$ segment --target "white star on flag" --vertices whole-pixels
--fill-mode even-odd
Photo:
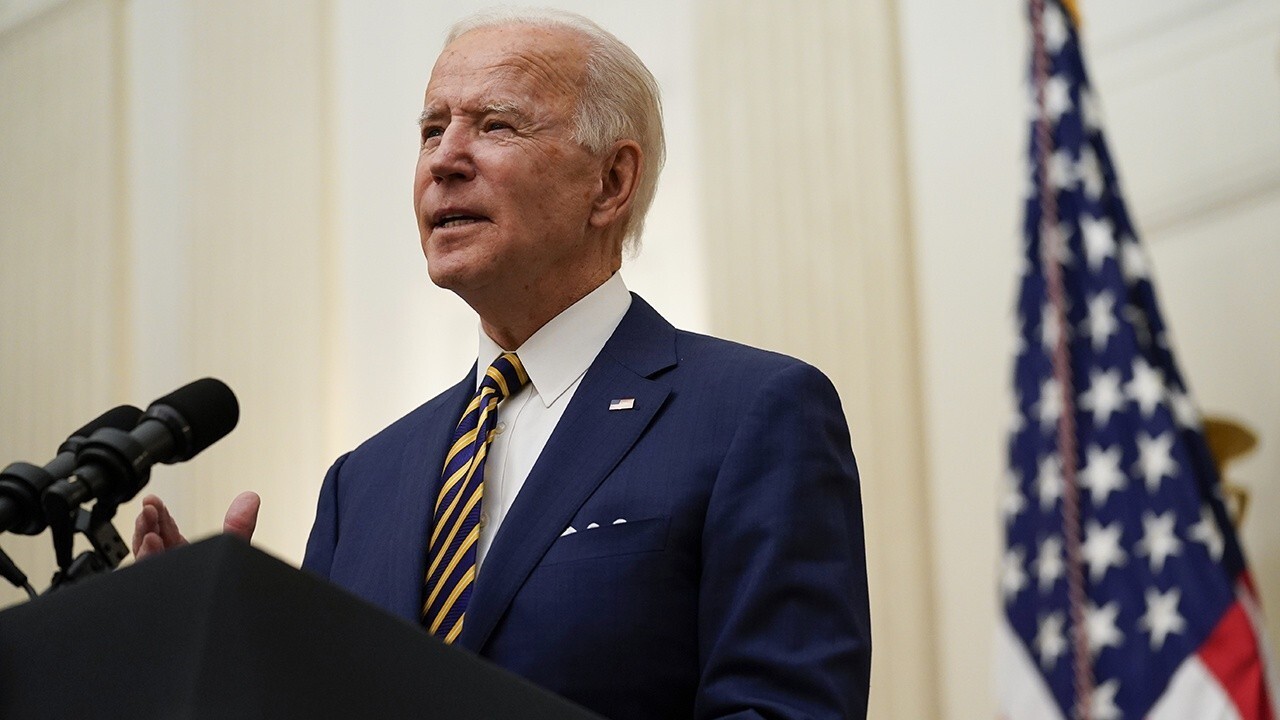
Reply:
[[[1175,514],[1171,511],[1157,516],[1149,512],[1144,514],[1142,520],[1144,531],[1143,538],[1139,541],[1137,551],[1139,555],[1148,556],[1153,573],[1160,574],[1168,557],[1179,555],[1182,549],[1182,542],[1175,535]]]
[[[1185,429],[1199,429],[1201,422],[1199,413],[1194,402],[1187,393],[1180,388],[1172,387],[1169,396],[1175,419],[1179,426]]]
[[[1121,710],[1117,707],[1115,698],[1119,688],[1119,683],[1118,679],[1111,679],[1097,686],[1094,690],[1090,703],[1090,717],[1094,720],[1123,720]]]
[[[1023,568],[1025,561],[1025,551],[1021,548],[1013,548],[1004,554],[1001,566],[1001,587],[1006,603],[1028,585],[1028,578]]]
[[[1070,92],[1070,83],[1066,78],[1060,75],[1056,75],[1048,80],[1045,90],[1045,100],[1049,117],[1055,121],[1064,113],[1073,108]]]
[[[1089,569],[1090,581],[1097,582],[1104,578],[1109,568],[1122,566],[1128,558],[1121,546],[1123,527],[1119,521],[1105,527],[1091,519],[1085,533],[1086,538],[1081,549]]]
[[[1164,383],[1162,375],[1159,370],[1151,367],[1144,358],[1140,357],[1134,361],[1132,380],[1126,384],[1125,389],[1130,398],[1137,402],[1145,418],[1152,415],[1164,396]]]
[[[1148,321],[1145,312],[1137,305],[1130,304],[1125,306],[1124,313],[1125,318],[1132,327],[1135,339],[1139,347],[1144,351],[1150,349],[1152,340]]]
[[[1124,489],[1128,483],[1126,477],[1120,468],[1122,450],[1119,446],[1105,449],[1093,444],[1086,451],[1086,464],[1079,474],[1080,482],[1088,490],[1095,508],[1104,505],[1111,493]]]
[[[1225,543],[1216,519],[1207,505],[1203,505],[1201,509],[1201,517],[1199,521],[1190,527],[1190,537],[1205,546],[1207,552],[1214,561],[1221,561]]]
[[[1006,472],[1004,481],[1005,489],[1001,504],[1001,510],[1007,523],[1016,517],[1026,508],[1027,500],[1021,491],[1019,479],[1015,470],[1010,469]]]
[[[1041,664],[1046,667],[1051,667],[1055,665],[1058,658],[1066,652],[1067,644],[1063,630],[1064,619],[1062,613],[1056,612],[1041,619],[1038,632],[1035,640],[1035,645],[1040,656]]]
[[[1039,417],[1042,428],[1047,429],[1052,428],[1058,421],[1062,413],[1062,398],[1061,389],[1056,380],[1050,379],[1042,383],[1040,397],[1037,404]]]
[[[1039,467],[1036,483],[1041,509],[1045,510],[1053,507],[1057,500],[1062,497],[1064,482],[1062,477],[1061,460],[1055,455],[1050,455],[1043,458]]]
[[[1036,571],[1039,589],[1043,593],[1048,592],[1065,573],[1065,564],[1061,538],[1054,536],[1045,539],[1041,545],[1036,561]]]
[[[1137,436],[1136,441],[1139,453],[1139,466],[1149,492],[1154,495],[1158,492],[1162,479],[1167,476],[1172,476],[1179,471],[1179,466],[1172,457],[1172,447],[1174,439],[1172,432],[1166,432],[1155,438],[1142,433]]]
[[[1065,221],[1052,228],[1044,228],[1043,231],[1047,237],[1051,234],[1055,237],[1064,239],[1058,243],[1051,249],[1055,250],[1054,257],[1059,263],[1065,267],[1074,266],[1075,256],[1070,244],[1064,240],[1069,238],[1073,232],[1072,226]],[[1066,299],[1069,307],[1070,300]]]
[[[1071,186],[1075,181],[1075,163],[1066,151],[1057,151],[1050,160],[1050,169],[1049,174],[1051,184],[1058,189],[1065,189]]]
[[[1132,236],[1124,236],[1121,241],[1121,263],[1124,277],[1130,284],[1149,279],[1149,265],[1145,251]]]
[[[1102,113],[1096,96],[1090,87],[1079,87],[1080,107],[1083,124],[1090,133],[1097,133],[1101,131]]]
[[[1042,345],[1046,351],[1052,352],[1056,346],[1061,336],[1062,330],[1062,326],[1057,315],[1053,310],[1051,306],[1046,305],[1042,313],[1041,334]]]
[[[1091,298],[1088,303],[1088,325],[1094,349],[1098,352],[1105,350],[1111,335],[1115,333],[1119,326],[1115,311],[1115,299],[1109,292],[1102,292]]]
[[[1091,148],[1086,146],[1081,152],[1077,174],[1082,183],[1082,189],[1089,199],[1097,203],[1101,198],[1105,181],[1096,154]],[[1114,243],[1108,243],[1106,253],[1107,257],[1114,257]],[[1101,267],[1101,261],[1097,266]]]
[[[1081,231],[1086,254],[1090,268],[1096,270],[1101,267],[1106,258],[1114,256],[1116,244],[1114,233],[1111,223],[1104,218],[1100,219],[1087,215],[1082,215],[1080,219]]]
[[[1095,425],[1101,428],[1106,425],[1112,415],[1124,407],[1125,399],[1122,390],[1121,377],[1119,371],[1114,369],[1102,372],[1093,369],[1090,373],[1090,386],[1088,390],[1081,394],[1080,405],[1084,409],[1092,411]]]
[[[1069,29],[1065,18],[1061,10],[1057,6],[1047,5],[1044,11],[1043,21],[1045,44],[1050,53],[1059,53],[1069,38]]]
[[[1185,628],[1185,619],[1179,614],[1180,590],[1176,587],[1163,594],[1153,588],[1148,589],[1145,595],[1147,611],[1139,620],[1140,627],[1150,633],[1151,648],[1159,650],[1169,635],[1183,632]]]
[[[1085,622],[1089,648],[1092,655],[1096,657],[1103,649],[1110,647],[1120,647],[1125,637],[1116,624],[1119,611],[1119,603],[1113,602],[1099,608],[1089,603],[1085,610]]]

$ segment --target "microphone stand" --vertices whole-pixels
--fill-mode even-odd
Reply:
[[[78,505],[73,508],[56,496],[45,495],[44,500],[59,570],[54,573],[50,587],[46,592],[51,592],[90,576],[113,571],[128,554],[129,550],[111,522],[118,507],[118,502],[100,498],[91,511]],[[93,548],[73,558],[71,553],[76,532],[85,535]]]

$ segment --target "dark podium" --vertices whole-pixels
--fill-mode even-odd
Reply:
[[[182,720],[415,718],[449,720],[600,720],[596,716],[465,651],[443,645],[411,625],[229,536],[218,536],[107,575],[96,577],[0,613],[0,718],[42,719],[155,718]]]

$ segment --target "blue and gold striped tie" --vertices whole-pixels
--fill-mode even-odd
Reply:
[[[475,579],[485,459],[497,422],[497,405],[522,387],[530,380],[515,353],[505,353],[492,363],[458,425],[444,467],[441,486],[434,509],[434,524],[429,546],[422,622],[429,632],[451,644],[462,631],[464,615]]]

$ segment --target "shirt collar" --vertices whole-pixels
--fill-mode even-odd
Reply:
[[[587,370],[615,330],[631,305],[631,297],[619,273],[614,273],[608,280],[537,330],[516,352],[530,378],[531,384],[545,406],[549,407]],[[480,327],[476,383],[478,387],[490,363],[505,351],[488,336]]]

